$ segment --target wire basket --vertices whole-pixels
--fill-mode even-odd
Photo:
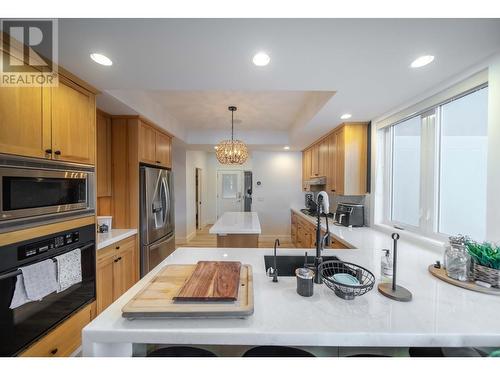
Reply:
[[[355,264],[336,260],[322,262],[319,266],[319,272],[325,285],[332,289],[338,297],[348,300],[351,300],[368,292],[373,288],[375,281],[375,277],[371,272],[364,268]],[[333,275],[342,273],[347,274],[356,278],[360,285],[353,285],[345,284],[334,279]]]

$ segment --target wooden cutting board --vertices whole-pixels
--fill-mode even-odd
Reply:
[[[235,301],[238,296],[241,262],[227,262],[199,261],[193,273],[187,282],[181,289],[178,295],[174,297],[174,300],[181,301]]]
[[[252,266],[248,265],[241,265],[239,279],[237,300],[230,302],[210,301],[196,302],[187,302],[174,300],[196,269],[197,265],[168,265],[159,271],[122,309],[122,316],[129,319],[142,318],[244,318],[252,314],[254,310]]]

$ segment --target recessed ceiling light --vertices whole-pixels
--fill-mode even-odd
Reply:
[[[352,115],[348,113],[346,113],[342,115],[341,116],[340,118],[344,120],[348,119],[352,117]]]
[[[288,146],[284,146],[283,149],[286,150],[290,150],[290,147]]]
[[[411,65],[412,68],[417,68],[422,67],[430,63],[434,60],[434,56],[432,55],[425,55],[419,57],[412,62]]]
[[[264,52],[257,52],[259,53],[255,54],[252,61],[257,66],[265,66],[269,64],[270,60],[270,59],[269,55]]]
[[[106,66],[110,66],[114,63],[106,56],[98,53],[93,53],[91,54],[90,55],[91,59],[97,63]]]

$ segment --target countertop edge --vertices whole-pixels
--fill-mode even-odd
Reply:
[[[112,229],[110,232],[102,234],[98,233],[96,239],[96,250],[100,250],[122,240],[137,234],[137,229]]]

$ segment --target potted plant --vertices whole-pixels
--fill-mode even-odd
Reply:
[[[494,244],[486,242],[480,243],[470,240],[466,240],[466,247],[473,261],[473,269],[474,279],[489,283],[494,287],[500,288],[500,247]]]

